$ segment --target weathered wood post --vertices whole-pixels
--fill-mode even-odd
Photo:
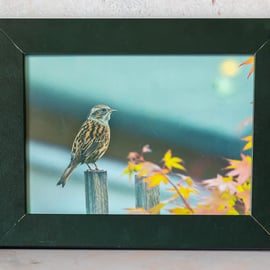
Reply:
[[[143,208],[146,210],[148,210],[154,207],[160,203],[160,190],[159,186],[156,186],[151,188],[147,188],[147,183],[143,182],[144,177],[137,177],[135,174],[135,188],[136,208]]]
[[[85,178],[85,185],[86,207],[86,213],[89,214],[108,214],[109,212],[108,201],[108,190],[107,175],[107,171],[101,170],[96,170],[90,171],[88,170],[84,172]]]

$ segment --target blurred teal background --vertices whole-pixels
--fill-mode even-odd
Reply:
[[[30,213],[85,213],[84,185],[83,172],[87,166],[82,166],[75,171],[64,189],[56,187],[56,183],[70,160],[70,149],[74,138],[82,123],[86,119],[91,107],[97,104],[106,104],[119,111],[114,113],[110,122],[111,130],[111,142],[110,147],[104,158],[98,162],[99,167],[108,170],[110,214],[126,213],[125,208],[135,206],[134,187],[122,173],[127,164],[126,157],[130,151],[139,151],[144,144],[149,144],[154,151],[146,156],[149,160],[159,163],[167,149],[172,149],[173,154],[184,159],[189,174],[198,182],[202,179],[215,177],[218,172],[224,165],[224,157],[238,159],[244,143],[240,138],[252,133],[252,125],[245,126],[244,122],[253,115],[254,76],[247,78],[250,67],[246,66],[239,68],[239,64],[247,59],[249,55],[189,55],[178,55],[88,56],[36,56],[26,56],[26,92],[28,120],[27,142],[28,178],[28,209]],[[195,204],[199,197],[193,196],[191,204]],[[164,199],[169,195],[162,188],[162,195]]]

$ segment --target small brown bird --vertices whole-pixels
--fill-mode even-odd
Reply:
[[[110,140],[110,131],[109,122],[111,115],[115,110],[106,105],[97,105],[92,108],[88,117],[81,127],[75,138],[72,146],[71,155],[71,160],[57,184],[58,185],[62,185],[64,187],[68,179],[75,168],[80,164],[86,164],[90,170],[92,170],[89,164],[90,163],[94,164],[97,171],[98,169],[96,163],[105,153],[108,148]]]

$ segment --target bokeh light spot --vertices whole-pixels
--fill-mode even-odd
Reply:
[[[240,71],[239,64],[237,61],[233,60],[224,60],[220,65],[220,71],[222,75],[233,77],[237,75],[239,72]]]
[[[231,79],[223,77],[224,78],[218,78],[214,83],[214,88],[219,95],[220,96],[227,97],[225,96],[230,96],[235,92],[235,88],[233,82],[232,83]]]

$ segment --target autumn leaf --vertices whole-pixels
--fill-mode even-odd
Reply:
[[[242,198],[237,198],[237,199],[234,205],[234,208],[239,214],[244,215],[246,212],[246,207],[244,202]]]
[[[234,193],[233,196],[230,192],[226,191],[220,194],[220,198],[226,201],[228,206],[230,206],[230,207],[234,205],[236,200],[236,197]]]
[[[193,188],[192,188],[188,186],[186,187],[182,186],[178,186],[177,189],[181,195],[182,195],[185,200],[187,200],[189,198],[190,194],[194,194],[199,192]],[[166,190],[173,192],[174,192],[174,193],[173,197],[175,198],[179,197],[179,195],[176,190],[175,188],[169,188]]]
[[[148,153],[152,152],[152,151],[149,144],[145,145],[142,147],[142,153]]]
[[[159,204],[150,209],[147,210],[143,208],[127,208],[124,210],[128,210],[129,214],[142,214],[146,215],[149,214],[155,215],[159,214],[161,210],[166,204],[167,203],[159,203]]]
[[[160,183],[168,184],[169,181],[166,175],[162,173],[156,173],[144,179],[143,182],[147,183],[147,188],[149,188],[160,185]]]
[[[253,75],[255,68],[255,63],[254,65],[255,59],[255,58],[256,57],[252,56],[238,66],[242,67],[240,66],[251,64],[251,68],[248,75],[248,79],[251,75],[252,73]]]
[[[160,203],[147,211],[151,214],[159,214],[161,210],[166,204],[167,203]]]
[[[228,159],[228,160],[230,164],[229,166],[225,167],[225,169],[233,169],[225,174],[228,176],[237,177],[237,181],[239,184],[243,184],[245,181],[251,177],[251,165],[252,161],[251,157],[247,155],[241,154],[241,160],[234,160]]]
[[[228,210],[225,212],[225,215],[239,215],[239,212],[234,208],[232,208]]]
[[[150,176],[154,174],[159,172],[162,173],[163,171],[159,166],[151,162],[147,161],[146,161],[142,163],[142,166],[140,172],[139,170],[139,174],[141,174],[141,171],[146,172],[147,172],[147,174],[143,176]]]
[[[243,151],[245,151],[251,149],[253,147],[252,136],[250,135],[251,136],[247,136],[243,138],[242,139],[242,140],[247,142],[243,149]]]
[[[190,187],[194,185],[193,181],[191,177],[185,177],[184,181],[185,179],[185,182],[189,185],[187,186],[191,186]]]
[[[128,156],[127,157],[128,161],[134,164],[138,164],[145,161],[144,160],[144,159],[142,155],[137,152],[129,152]]]
[[[193,213],[189,210],[190,209],[177,207],[175,208],[167,210],[172,214],[179,215],[184,215],[191,214]]]
[[[166,167],[170,170],[172,170],[172,168],[175,168],[185,171],[185,169],[183,165],[179,163],[183,162],[183,160],[181,158],[177,157],[172,157],[172,153],[171,150],[168,150],[165,154],[163,158],[163,161]]]
[[[128,174],[129,178],[130,181],[133,174],[133,173],[137,172],[137,177],[141,178],[142,177],[147,177],[152,175],[158,172],[162,172],[162,169],[157,165],[153,163],[148,161],[144,161],[137,164],[130,161],[128,162],[128,166],[124,169],[123,174],[124,175]]]
[[[253,117],[251,116],[249,117],[240,123],[237,128],[238,133],[241,133],[243,129],[247,126],[252,124],[253,122]]]
[[[233,177],[231,176],[229,176],[225,177],[218,174],[216,178],[208,179],[201,182],[205,185],[206,185],[207,188],[211,190],[211,189],[215,188],[221,192],[229,191],[231,195],[238,191],[237,190],[236,186],[236,182],[233,181]]]
[[[129,214],[145,214],[143,215],[150,214],[143,208],[127,208],[124,210],[127,210]]]
[[[227,191],[220,193],[220,191],[216,189],[212,190],[211,191],[211,196],[208,197],[198,204],[197,208],[194,208],[195,214],[218,215],[226,215],[228,214],[233,215],[237,215],[238,213],[234,208],[235,203],[237,199],[236,196]]]
[[[251,186],[250,181],[245,181],[241,186],[240,184],[237,188],[237,197],[243,201],[245,206],[245,214],[250,214],[251,208]]]
[[[128,161],[128,165],[124,170],[122,174],[125,175],[127,174],[128,175],[130,180],[131,180],[131,178],[134,172],[139,171],[142,169],[142,163],[140,164],[136,164],[129,162]]]

